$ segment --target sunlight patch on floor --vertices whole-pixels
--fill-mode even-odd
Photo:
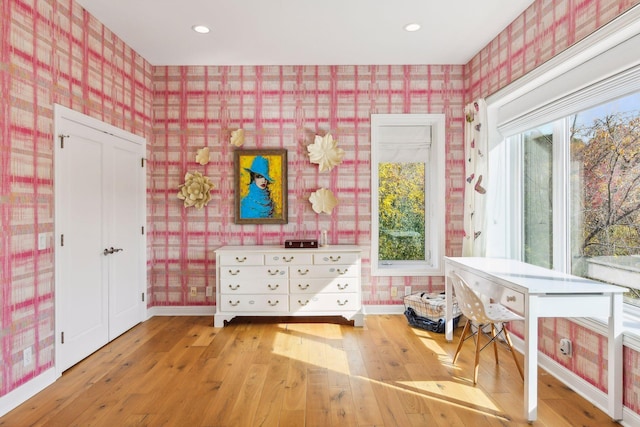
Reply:
[[[441,364],[454,366],[452,363],[452,355],[450,354],[442,347],[440,342],[436,340],[427,333],[416,328],[412,328],[413,331],[425,348],[436,356]]]
[[[275,334],[273,341],[273,353],[285,357],[302,362],[312,364],[320,368],[324,368],[340,374],[350,375],[349,365],[346,352],[343,348],[332,346],[327,340],[338,340],[340,332],[339,327],[324,328],[318,327],[315,331],[307,325],[294,325],[288,324],[286,330]],[[307,351],[300,351],[301,348],[307,349]]]
[[[343,347],[332,346],[323,336],[324,332],[322,327],[310,327],[310,325],[294,325],[288,324],[285,329],[275,334],[273,340],[273,353],[285,357],[336,373],[349,376],[352,380],[361,381],[379,386],[393,389],[402,393],[407,393],[422,399],[432,400],[438,403],[450,405],[461,410],[469,411],[502,420],[506,420],[503,412],[480,388],[470,385],[453,381],[397,381],[389,382],[377,380],[350,372],[348,355]],[[437,342],[431,339],[420,338],[424,345],[431,351],[437,354],[439,358],[449,361],[450,357]]]
[[[477,387],[450,381],[401,381],[397,382],[408,388],[418,391],[423,391],[435,397],[439,396],[446,400],[454,399],[464,402],[474,402],[474,406],[481,407],[493,412],[500,410],[486,394],[483,390]]]
[[[466,411],[497,419],[501,422],[509,422],[510,418],[506,415],[504,411],[493,403],[489,397],[480,390],[475,387],[450,381],[393,381],[389,382],[376,380],[367,377],[359,376],[351,376],[352,380],[362,381],[374,384],[378,386],[390,388],[399,392],[409,394],[421,399],[429,400],[438,405],[444,404],[461,411]]]

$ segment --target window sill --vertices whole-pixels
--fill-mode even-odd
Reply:
[[[623,346],[627,347],[635,351],[640,352],[640,309],[632,307],[626,307],[625,305],[623,316]],[[607,322],[605,319],[597,318],[570,318],[571,321],[602,335],[607,335],[608,331]]]
[[[409,267],[400,265],[379,267],[372,265],[371,274],[373,276],[397,276],[401,277],[426,276],[444,276],[443,266],[430,267],[432,266],[422,268],[416,267]]]

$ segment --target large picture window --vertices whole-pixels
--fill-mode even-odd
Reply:
[[[442,259],[444,248],[444,115],[410,114],[374,114],[372,121],[372,274],[388,276],[442,275]]]
[[[625,302],[640,306],[640,91],[587,109],[511,136],[505,141],[512,162],[522,166],[514,169],[521,171],[514,181],[518,183],[513,193],[516,201],[522,205],[522,217],[513,221],[513,232],[520,233],[522,245],[520,256],[524,261],[548,268],[554,268],[554,249],[566,252],[567,264],[566,270],[572,274],[628,287],[629,291],[625,295]],[[554,236],[553,221],[566,224],[567,232]],[[558,193],[566,195],[566,204],[555,207],[553,202]]]
[[[572,273],[581,276],[590,276],[613,283],[630,286],[626,301],[640,306],[639,292],[640,284],[640,92],[608,103],[585,110],[568,119],[573,125],[569,136],[571,165],[570,180],[573,196],[570,200],[570,217]],[[635,283],[626,283],[623,279],[628,267],[635,266],[637,273]]]
[[[640,300],[640,65],[637,54],[640,44],[640,8],[634,8],[627,13],[487,98],[489,131],[489,164],[488,211],[487,256],[515,258],[544,267],[626,287],[625,306],[628,313],[639,314]]]
[[[514,231],[521,234],[522,247],[515,251],[526,262],[548,268],[554,268],[554,247],[559,250],[566,248],[568,255],[567,270],[573,274],[629,287],[625,301],[640,306],[640,92],[592,107],[550,123],[530,129],[512,136],[505,141],[509,149],[517,154],[510,157],[521,163],[518,179],[519,187],[514,193],[522,206],[522,221],[514,221]],[[564,232],[554,238],[554,217],[556,222],[567,225],[567,239],[563,242]],[[554,213],[554,195],[558,193],[567,194],[566,207],[559,206]],[[569,158],[568,167],[562,167],[564,158]],[[554,177],[554,170],[563,175]],[[560,155],[554,156],[554,151],[560,151]]]

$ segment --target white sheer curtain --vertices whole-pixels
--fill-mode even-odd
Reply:
[[[487,173],[488,158],[487,113],[486,103],[484,99],[479,99],[465,107],[465,128],[464,137],[465,159],[464,222],[464,234],[462,252],[462,256],[485,256],[485,217]]]

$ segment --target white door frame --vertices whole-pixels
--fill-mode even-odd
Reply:
[[[54,108],[54,248],[54,256],[60,243],[60,231],[58,226],[61,216],[61,197],[56,188],[61,178],[61,172],[57,166],[59,160],[62,129],[62,120],[68,120],[140,145],[143,156],[146,151],[146,140],[141,137],[55,103]],[[60,358],[61,317],[60,302],[57,297],[61,292],[61,269],[59,257],[55,257],[54,267],[55,271],[54,299],[55,315],[55,335],[54,342],[55,354],[54,365],[56,379],[62,375],[62,370],[57,363]],[[140,239],[141,243],[139,248],[141,261],[139,282],[140,286],[139,291],[144,298],[144,302],[140,304],[140,317],[141,321],[147,320],[147,277],[146,262],[147,256],[146,239]],[[145,227],[145,237],[147,232],[146,221],[146,173],[142,173],[141,178],[141,186],[143,192],[140,224]]]

